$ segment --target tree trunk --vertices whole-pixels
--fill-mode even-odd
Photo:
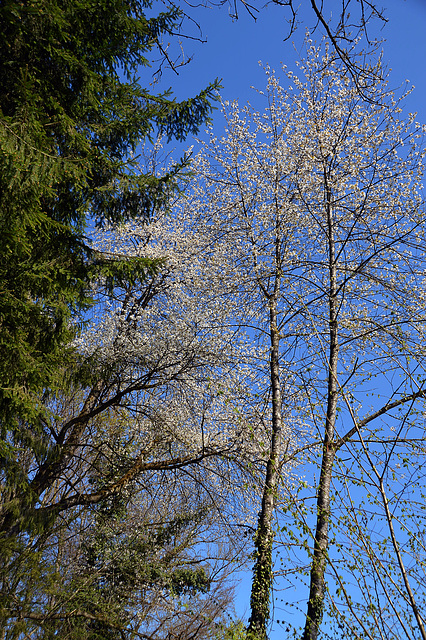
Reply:
[[[329,538],[330,506],[330,488],[335,451],[334,439],[338,393],[337,373],[338,353],[338,320],[337,287],[333,213],[331,199],[331,189],[328,183],[328,177],[325,169],[324,176],[328,239],[329,267],[329,352],[327,365],[328,371],[327,375],[328,379],[327,407],[323,445],[321,471],[317,497],[317,518],[314,548],[310,577],[310,590],[306,620],[302,640],[316,640],[323,617],[325,594],[325,573],[327,561]]]
[[[279,334],[277,326],[277,306],[278,282],[277,276],[275,290],[269,301],[270,317],[270,336],[271,342],[270,369],[272,392],[272,434],[270,451],[268,460],[261,508],[255,540],[255,561],[250,604],[251,604],[251,614],[248,627],[248,639],[264,640],[267,636],[266,629],[269,618],[272,577],[272,546],[273,540],[272,521],[277,489],[279,460],[282,444],[281,389],[279,371]]]

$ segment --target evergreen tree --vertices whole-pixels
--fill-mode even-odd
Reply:
[[[45,442],[48,433],[44,396],[50,391],[64,387],[63,372],[74,356],[70,345],[81,315],[90,305],[89,284],[100,273],[109,277],[139,277],[151,265],[147,260],[100,262],[87,239],[88,225],[114,223],[133,218],[148,217],[154,209],[165,204],[176,183],[179,165],[161,178],[137,170],[137,146],[159,132],[167,138],[181,140],[207,119],[216,86],[215,82],[193,99],[178,103],[169,91],[156,96],[138,82],[137,71],[148,65],[150,52],[179,28],[182,13],[175,7],[148,18],[153,12],[149,0],[9,0],[0,5],[0,231],[2,239],[0,250],[0,422],[1,426],[0,453],[3,494],[3,518],[9,516],[16,488],[24,483],[22,451],[29,447],[41,462],[46,454]]]

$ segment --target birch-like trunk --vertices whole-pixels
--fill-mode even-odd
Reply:
[[[277,309],[278,277],[274,293],[269,300],[269,312],[271,348],[270,353],[270,370],[272,393],[272,432],[271,445],[266,470],[266,474],[261,508],[255,540],[255,561],[250,603],[251,607],[251,614],[248,627],[248,639],[264,640],[267,636],[266,630],[270,611],[270,601],[272,581],[272,547],[273,539],[272,522],[277,490],[279,460],[282,442],[281,388],[279,370],[279,334],[277,324]]]
[[[337,374],[338,352],[338,324],[337,319],[338,309],[335,247],[333,214],[331,200],[331,191],[325,174],[325,189],[327,217],[329,271],[329,344],[327,368],[328,383],[326,416],[323,443],[321,471],[317,495],[317,517],[314,547],[310,576],[310,589],[306,621],[302,640],[316,640],[318,635],[323,616],[325,596],[325,573],[327,562],[329,539],[330,505],[330,489],[335,452],[334,439],[338,393]]]

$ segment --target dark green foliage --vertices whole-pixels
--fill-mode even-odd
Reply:
[[[149,630],[154,611],[161,619],[161,610],[166,602],[168,608],[189,605],[197,594],[207,594],[210,588],[210,581],[206,567],[191,561],[191,546],[195,543],[191,536],[191,529],[205,514],[204,510],[179,516],[166,523],[158,523],[148,520],[133,519],[129,507],[121,497],[95,510],[93,514],[93,524],[81,533],[80,551],[76,552],[80,559],[79,563],[70,568],[71,577],[56,594],[56,612],[61,615],[55,620],[46,619],[43,623],[43,638],[58,637],[76,640],[83,636],[89,640],[133,637],[131,630]],[[80,612],[79,617],[72,614],[76,611]],[[129,636],[122,631],[127,628]]]
[[[87,235],[94,224],[117,223],[132,218],[150,216],[155,209],[165,206],[178,181],[179,166],[160,178],[138,170],[137,146],[159,134],[181,140],[207,119],[215,88],[214,84],[194,98],[178,104],[169,92],[154,96],[138,82],[137,73],[149,64],[150,53],[163,38],[178,30],[182,15],[176,7],[148,19],[145,12],[153,13],[149,0],[8,0],[0,4],[0,282],[0,461],[7,485],[15,487],[25,482],[20,459],[28,447],[42,463],[47,439],[51,436],[47,428],[44,394],[64,388],[64,370],[75,364],[70,343],[91,302],[88,284],[101,275],[111,288],[114,282],[140,277],[153,266],[149,261],[111,263],[93,254]]]
[[[209,590],[210,582],[204,567],[180,566],[182,550],[179,546],[188,529],[200,520],[201,513],[189,513],[183,517],[177,516],[169,522],[159,526],[145,523],[134,524],[132,528],[125,528],[126,519],[110,517],[106,519],[104,515],[97,519],[96,526],[90,539],[84,544],[85,572],[98,576],[97,588],[109,596],[113,593],[118,600],[129,600],[129,594],[136,589],[159,587],[174,596],[199,592],[205,593]]]
[[[185,160],[160,178],[139,167],[138,147],[161,136],[182,140],[207,120],[216,88],[215,82],[197,96],[179,104],[169,91],[158,96],[149,91],[150,70],[142,87],[138,77],[164,36],[170,38],[180,29],[182,14],[175,6],[156,14],[149,0],[8,0],[0,3],[0,484],[0,628],[12,619],[8,638],[16,638],[27,623],[20,611],[44,628],[42,638],[55,637],[58,625],[69,625],[76,638],[81,627],[84,638],[89,623],[102,625],[104,593],[113,586],[108,630],[120,625],[126,614],[114,583],[112,560],[88,584],[67,579],[67,537],[86,516],[76,510],[58,517],[54,509],[45,514],[39,505],[56,502],[55,483],[63,483],[68,452],[85,444],[78,441],[83,427],[72,430],[72,403],[79,406],[78,389],[92,387],[104,375],[94,363],[82,363],[73,349],[73,341],[92,304],[92,285],[101,278],[107,296],[118,286],[131,285],[160,265],[144,259],[112,260],[92,250],[89,237],[94,227],[149,217],[158,209],[165,209],[178,184]],[[147,558],[138,564],[134,558],[145,558],[139,535],[125,535],[120,542],[129,559],[119,567],[128,586],[133,579],[148,584],[161,578],[139,573]],[[184,569],[167,577],[169,591],[206,588],[206,579],[198,569],[193,575]],[[75,587],[78,606],[92,602],[94,607],[61,619],[72,611],[69,590]],[[75,398],[61,421],[59,397]],[[47,609],[53,616],[48,625],[43,617]],[[104,628],[97,637],[108,638]],[[82,487],[86,481],[84,468],[81,477]],[[68,423],[62,434],[59,426]]]
[[[210,509],[197,499],[194,487],[180,487],[174,472],[170,476],[149,472],[91,507],[69,509],[42,526],[31,525],[31,535],[18,531],[16,535],[2,538],[0,570],[0,627],[6,630],[5,640],[24,637],[29,634],[40,640],[48,640],[59,637],[65,640],[86,640],[137,638],[139,632],[148,636],[159,624],[165,633],[152,636],[159,640],[168,638],[168,630],[179,628],[183,638],[190,638],[200,624],[196,637],[211,638],[215,630],[215,619],[220,620],[224,610],[229,604],[229,590],[218,586],[217,569],[204,558],[206,529],[211,519]],[[104,430],[98,425],[97,435],[99,445],[94,448],[95,460],[80,470],[82,484],[94,492],[127,473],[132,447],[132,435],[122,430],[127,428],[127,422],[112,413],[105,420]],[[66,491],[66,482],[59,480],[54,491],[45,493],[44,502],[57,499],[57,492]],[[31,517],[40,516],[44,509],[38,508]],[[59,409],[65,418],[67,414],[65,404]],[[67,475],[77,482],[76,475]]]

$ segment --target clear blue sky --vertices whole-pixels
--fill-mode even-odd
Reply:
[[[218,76],[223,84],[222,96],[226,99],[238,99],[241,103],[256,100],[255,92],[250,87],[263,88],[265,77],[263,69],[259,65],[259,60],[278,71],[283,63],[292,68],[303,43],[305,28],[314,28],[315,22],[309,0],[295,0],[295,5],[300,4],[299,27],[289,40],[283,41],[288,34],[287,20],[289,15],[285,7],[271,5],[260,9],[255,22],[242,7],[237,21],[231,19],[226,5],[219,8],[187,8],[188,14],[197,21],[207,42],[200,43],[189,40],[183,41],[185,53],[193,56],[191,63],[180,69],[178,75],[168,72],[164,73],[163,86],[171,86],[179,99],[194,95]],[[408,79],[416,88],[407,101],[407,110],[418,112],[418,120],[426,123],[426,0],[377,0],[378,7],[384,7],[384,12],[389,21],[385,26],[378,20],[371,24],[370,31],[372,37],[384,38],[384,62],[391,70],[392,85],[396,88]],[[342,0],[325,0],[326,11],[338,11]],[[189,26],[187,32],[197,35],[197,30]],[[313,37],[320,39],[322,34],[319,28]],[[220,128],[220,116],[216,113],[215,120]],[[253,5],[261,7],[263,3],[252,0]]]
[[[249,101],[256,103],[256,94],[250,87],[264,88],[265,74],[259,63],[268,64],[278,72],[282,63],[292,68],[303,43],[305,28],[314,28],[315,22],[308,0],[295,0],[295,4],[301,4],[299,19],[300,24],[296,32],[289,40],[285,41],[288,32],[286,7],[268,6],[260,10],[257,21],[253,20],[242,7],[238,21],[230,19],[227,7],[218,8],[188,7],[188,14],[198,22],[207,41],[203,44],[189,40],[183,42],[186,54],[194,56],[192,62],[179,70],[179,75],[166,72],[161,86],[171,86],[179,99],[194,95],[218,76],[223,84],[222,96],[226,99],[237,99],[242,103]],[[377,4],[384,12],[389,21],[385,26],[378,21],[371,24],[370,31],[371,37],[383,38],[384,64],[391,69],[391,85],[397,89],[408,80],[416,88],[406,101],[406,112],[418,112],[417,120],[426,124],[426,0],[378,0]],[[237,612],[242,615],[249,610],[250,573],[243,580],[237,599]],[[339,9],[342,0],[325,0],[325,12]],[[217,111],[212,118],[219,134],[222,126],[220,115]],[[272,626],[271,639],[276,640],[282,635],[277,624]],[[313,37],[319,40],[323,32],[319,29]]]

